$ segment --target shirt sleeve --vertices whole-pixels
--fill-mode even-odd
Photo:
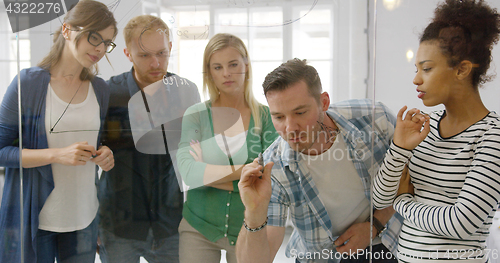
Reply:
[[[376,209],[382,209],[392,205],[397,193],[400,178],[405,165],[411,156],[412,155],[411,151],[402,148],[397,146],[392,142],[387,152],[380,168],[375,178],[373,188],[373,195],[374,205]]]
[[[288,214],[288,210],[290,203],[285,190],[284,190],[282,185],[272,176],[272,193],[270,201],[268,208],[268,225],[273,226],[285,227],[287,219]]]
[[[474,234],[484,223],[492,211],[497,208],[500,197],[500,127],[493,127],[479,140],[469,169],[463,186],[456,201],[453,205],[441,206],[426,205],[415,201],[414,197],[408,194],[404,194],[397,197],[394,202],[394,207],[397,212],[401,214],[404,218],[420,228],[432,233],[457,238],[465,238]]]
[[[16,168],[19,168],[19,131],[18,126],[19,122],[18,111],[18,90],[17,88],[18,76],[16,76],[8,87],[0,107],[0,166]]]
[[[190,143],[192,140],[201,142],[203,130],[201,119],[207,112],[206,110],[200,110],[199,103],[186,110],[182,120],[182,131],[177,154],[176,154],[179,170],[185,184],[192,188],[203,186],[204,172],[207,164],[202,162],[196,162],[189,152],[192,149]]]

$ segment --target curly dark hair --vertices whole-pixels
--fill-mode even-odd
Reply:
[[[448,64],[452,67],[457,66],[462,60],[470,60],[474,65],[472,76],[472,83],[475,88],[494,78],[485,74],[489,68],[491,60],[491,52],[493,45],[497,43],[499,39],[500,29],[500,16],[496,9],[491,8],[482,0],[447,0],[435,9],[435,16],[431,23],[425,29],[420,39],[420,42],[438,40],[443,53],[448,59]]]

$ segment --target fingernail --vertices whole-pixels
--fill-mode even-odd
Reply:
[[[198,142],[200,141],[196,140],[197,143],[200,143]]]

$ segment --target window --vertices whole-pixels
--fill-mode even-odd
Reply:
[[[295,57],[308,60],[310,65],[314,66],[318,71],[322,81],[323,89],[335,97],[332,87],[340,86],[333,83],[336,68],[334,56],[334,36],[335,32],[334,15],[334,4],[328,1],[279,1],[271,3],[251,3],[245,6],[228,3],[227,5],[217,4],[202,6],[177,6],[173,4],[166,7],[169,11],[161,14],[163,19],[172,21],[173,48],[170,69],[174,68],[180,75],[194,81],[202,89],[202,71],[203,52],[210,37],[220,32],[231,33],[241,38],[249,50],[253,72],[253,89],[255,97],[263,104],[267,104],[261,86],[266,75],[282,63]]]
[[[14,77],[18,74],[17,59],[17,39],[16,34],[13,33],[8,19],[6,13],[0,13],[0,52],[1,56],[0,63],[0,97],[3,97],[8,86],[12,81]],[[29,30],[25,30],[19,33],[19,46],[21,51],[20,54],[20,69],[31,67],[31,54],[30,50],[31,42],[29,38]]]

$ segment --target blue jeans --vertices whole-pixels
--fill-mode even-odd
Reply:
[[[84,262],[94,263],[97,245],[97,232],[98,219],[96,218],[89,226],[81,230],[70,232],[54,232],[42,230],[39,229],[37,233],[37,263],[53,263],[56,258],[58,263],[86,263]]]
[[[115,235],[111,232],[101,228],[100,227],[99,234],[101,241],[101,246],[99,252],[100,258],[102,263],[139,263],[141,256],[151,263],[179,263],[179,234],[174,235],[164,239],[157,243],[154,240],[152,231],[150,228],[146,241],[122,238]]]

